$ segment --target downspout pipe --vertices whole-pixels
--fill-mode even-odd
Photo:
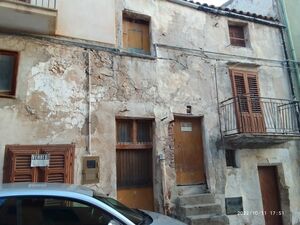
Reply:
[[[168,213],[167,195],[167,191],[166,176],[166,171],[165,160],[165,156],[162,152],[159,156],[159,160],[161,169],[162,177],[162,185],[163,201],[163,211],[166,216]]]
[[[87,100],[88,108],[87,106],[88,114],[88,139],[87,148],[86,150],[88,155],[91,155],[92,144],[91,143],[91,58],[90,54],[91,54],[89,49],[85,49],[86,51],[86,75],[88,80],[87,89],[88,94],[87,96]]]
[[[286,63],[287,70],[289,83],[290,85],[292,98],[294,99],[296,98],[295,93],[295,89],[293,80],[292,75],[292,73],[290,65],[289,57],[287,47],[285,41],[284,35],[284,31],[282,27],[280,30],[280,33],[282,41],[284,53],[284,55]]]
[[[290,28],[290,23],[287,14],[286,6],[283,0],[278,0],[281,10],[280,10],[282,15],[281,15],[283,19],[286,26],[286,32],[289,44],[291,55],[293,67],[295,68],[295,70],[297,90],[296,95],[297,93],[298,100],[300,100],[300,73],[296,54],[294,45]],[[287,59],[291,58],[289,57],[289,55]]]

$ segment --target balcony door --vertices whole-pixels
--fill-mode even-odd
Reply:
[[[259,92],[258,78],[257,73],[253,72],[238,70],[230,70],[233,90],[233,94],[235,99],[236,113],[237,121],[237,125],[239,132],[244,133],[263,133],[266,131],[261,102]]]

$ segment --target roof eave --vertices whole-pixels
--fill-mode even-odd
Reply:
[[[200,4],[201,3],[195,3],[191,1],[181,0],[167,0],[170,2],[184,6],[185,6],[199,10],[205,12],[232,18],[234,18],[238,19],[252,22],[280,28],[285,26],[279,22],[277,21],[260,18],[259,14],[257,17],[251,15],[247,15],[240,13],[229,11],[229,9],[221,9],[219,6],[218,8]]]

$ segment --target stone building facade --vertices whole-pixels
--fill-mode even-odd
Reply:
[[[55,10],[51,9],[57,23],[55,32],[27,31],[11,28],[4,24],[0,37],[0,53],[11,52],[18,53],[18,60],[15,92],[9,96],[3,93],[0,99],[0,150],[0,180],[10,179],[8,175],[12,159],[8,153],[17,154],[20,148],[41,150],[58,146],[56,152],[65,145],[74,147],[72,182],[79,184],[83,183],[86,169],[85,160],[94,157],[99,160],[95,177],[97,181],[86,185],[112,197],[120,198],[121,190],[118,186],[118,160],[125,160],[117,153],[127,149],[129,155],[137,149],[151,151],[150,158],[151,179],[149,183],[153,197],[153,209],[198,224],[206,224],[210,218],[211,224],[254,225],[265,225],[263,198],[259,174],[267,166],[277,171],[278,196],[284,224],[300,224],[299,163],[299,128],[297,122],[299,103],[291,101],[290,82],[286,68],[279,23],[271,18],[243,14],[180,0],[117,0],[104,7],[103,2],[90,0],[89,3],[58,1]],[[144,24],[149,28],[149,48],[147,53],[124,47],[124,17],[131,23]],[[233,25],[243,30],[242,46],[237,46],[229,32]],[[242,114],[250,112],[261,117],[261,131],[253,122],[255,118],[250,116],[253,125],[244,124]],[[202,170],[202,182],[189,182],[190,170]],[[39,8],[28,4],[6,0],[7,4],[21,5],[24,11]],[[87,12],[84,7],[108,18],[103,20],[91,13],[83,17]],[[134,195],[129,191],[124,194],[130,198],[122,201],[134,202]],[[177,155],[186,149],[196,153],[189,158],[187,154]],[[282,105],[288,105],[287,113],[275,111]],[[242,212],[230,212],[230,203],[236,201],[235,208]],[[236,83],[240,76],[249,82],[240,86]],[[78,18],[70,19],[71,9],[78,11]],[[258,91],[252,91],[251,81],[256,82]],[[200,158],[196,167],[191,166],[194,158]],[[182,169],[177,165],[181,158],[187,157],[188,161],[181,160]],[[145,129],[139,135],[139,127],[142,122]],[[282,117],[289,115],[288,122],[282,123]],[[198,130],[195,139],[188,135]],[[8,8],[0,3],[1,11]],[[200,152],[194,147],[201,144]],[[144,165],[134,164],[142,170]],[[197,202],[189,199],[192,194]],[[145,137],[147,143],[139,143]],[[251,126],[249,131],[242,125]],[[195,141],[189,144],[184,139]],[[252,93],[260,95],[248,97]]]

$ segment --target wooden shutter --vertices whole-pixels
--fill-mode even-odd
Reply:
[[[72,145],[70,146],[48,146],[44,147],[41,149],[41,153],[44,154],[46,153],[50,155],[50,165],[44,169],[44,182],[54,183],[52,182],[61,183],[73,183],[73,164],[74,156],[73,147]]]
[[[19,145],[10,145],[6,147],[5,154],[3,183],[12,182],[50,182],[69,183],[73,183],[73,171],[74,153],[75,145],[49,145],[41,146],[33,145],[35,146]],[[50,156],[50,167],[31,167],[31,154],[46,154],[47,152]]]
[[[131,149],[124,149],[120,150],[117,150],[117,184],[118,188],[131,187],[143,187],[152,186],[152,149],[141,150]]]
[[[236,109],[236,113],[238,126],[239,131],[241,132],[260,133],[265,132],[265,126],[260,97],[259,90],[258,77],[257,73],[246,71],[234,70],[230,70],[232,84],[233,94],[235,98]]]
[[[34,147],[26,146],[27,147],[17,146],[7,146],[5,151],[6,153],[4,165],[4,174],[3,181],[4,183],[11,182],[36,182],[38,177],[37,170],[37,168],[32,168],[30,164],[31,164],[31,156],[32,154],[36,154],[38,153],[38,149]]]
[[[149,53],[150,51],[149,29],[149,22],[137,19],[133,19],[125,17],[123,19],[123,48],[139,53]]]
[[[246,94],[247,96],[247,92],[245,80],[244,73],[236,71],[232,71],[232,75],[233,87],[234,96],[238,97],[239,105],[239,110],[243,112],[249,112],[249,109]]]
[[[251,100],[251,106],[252,112],[259,113],[261,113],[261,107],[259,97],[260,97],[259,95],[258,82],[256,74],[254,74],[248,73],[247,76],[248,81],[249,93]]]

